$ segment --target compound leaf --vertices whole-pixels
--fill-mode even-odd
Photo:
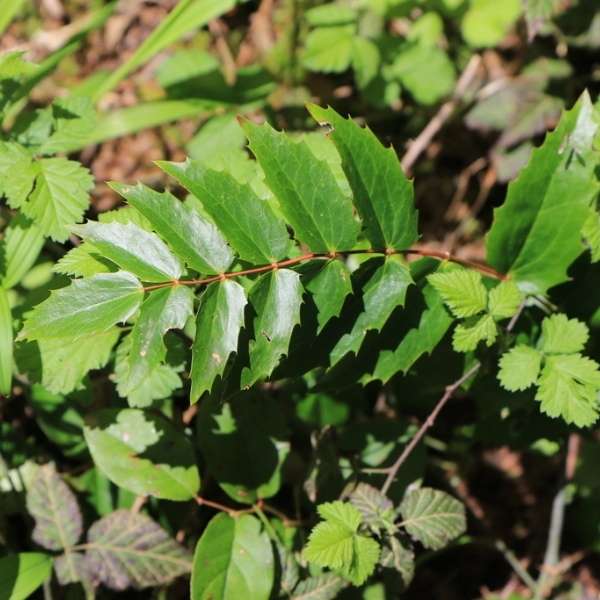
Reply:
[[[498,334],[497,326],[492,316],[486,313],[472,322],[461,323],[455,328],[452,341],[454,350],[458,352],[470,352],[476,349],[477,345],[483,340],[488,347],[492,345],[496,339]]]
[[[518,310],[522,300],[522,295],[517,285],[512,281],[503,281],[489,292],[488,307],[490,313],[496,320],[512,317]]]

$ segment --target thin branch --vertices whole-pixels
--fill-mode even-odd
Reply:
[[[448,401],[460,387],[474,375],[478,372],[481,367],[481,363],[477,362],[457,380],[446,388],[444,393],[432,411],[400,455],[390,468],[385,481],[381,488],[381,493],[385,495],[388,491],[394,480],[400,468],[423,437],[428,429],[433,426],[438,415]]]
[[[417,137],[409,144],[408,149],[401,161],[401,164],[405,172],[410,171],[415,162],[453,113],[462,100],[464,96],[475,77],[482,61],[481,55],[475,54],[471,58],[460,77],[451,98],[441,106],[439,110]]]
[[[199,506],[207,506],[219,511],[224,512],[233,517],[240,516],[240,515],[254,512],[253,508],[247,509],[243,509],[237,510],[224,505],[217,502],[213,501],[198,496],[194,498],[196,502]]]
[[[496,540],[494,543],[494,547],[502,554],[513,570],[528,588],[532,591],[536,589],[536,582],[526,569],[523,566],[512,550],[508,548],[502,540]]]
[[[295,257],[238,271],[227,272],[205,278],[186,280],[172,280],[144,287],[144,292],[179,285],[199,286],[244,276],[251,276],[301,264],[313,260],[331,260],[352,255],[376,254],[388,256],[395,255],[413,255],[434,258],[439,260],[452,262],[476,270],[489,277],[499,280],[505,280],[506,276],[487,265],[452,255],[448,252],[415,247],[401,250],[389,249],[359,249],[325,252],[311,252]]]

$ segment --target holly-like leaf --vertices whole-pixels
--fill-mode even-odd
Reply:
[[[28,487],[26,500],[28,513],[35,519],[35,526],[32,536],[35,542],[48,550],[67,550],[78,542],[83,530],[81,513],[75,495],[63,481],[57,473],[53,464],[46,464],[38,468],[32,485]]]
[[[42,385],[50,392],[60,394],[67,394],[81,387],[81,381],[90,370],[104,367],[108,361],[113,347],[121,334],[119,328],[113,327],[105,331],[88,335],[73,341],[67,341],[62,338],[41,338],[38,342],[42,365]]]
[[[461,323],[455,328],[452,341],[454,350],[458,352],[470,352],[474,350],[481,341],[485,341],[487,347],[491,346],[496,340],[498,333],[497,325],[491,315],[487,314],[477,318],[472,322]]]
[[[522,300],[522,295],[517,285],[512,281],[503,281],[489,292],[488,306],[489,312],[494,318],[498,320],[512,317],[518,310]]]
[[[134,274],[142,281],[155,282],[162,282],[170,280],[177,280],[181,275],[182,267],[179,261],[170,251],[163,241],[156,235],[146,231],[131,223],[125,225],[116,222],[110,223],[102,223],[89,221],[85,225],[73,226],[73,231],[82,238],[91,242],[96,250],[121,268]]]
[[[126,510],[119,510],[109,514],[93,524],[88,531],[85,559],[87,571],[91,574],[96,584],[101,583],[114,590],[121,591],[131,587],[138,589],[153,586],[165,585],[178,576],[189,572],[191,568],[191,556],[188,550],[175,541],[156,523],[146,515]]]
[[[527,389],[537,381],[541,365],[542,355],[535,349],[531,347],[523,345],[517,345],[502,356],[499,363],[500,369],[498,375],[501,385],[506,389],[510,391],[517,391]]]
[[[243,598],[261,600],[266,600],[270,597],[274,579],[274,557],[269,537],[261,528],[260,522],[253,516],[249,515],[234,518],[222,513],[215,516],[209,523],[198,542],[194,556],[191,584],[191,597],[197,600],[209,600],[215,598]]]
[[[442,548],[450,541],[463,533],[466,527],[465,507],[457,500],[444,492],[426,487],[411,491],[404,499],[399,508],[403,520],[401,524],[412,538],[420,542],[427,548],[434,550]]]
[[[86,441],[95,464],[115,484],[137,494],[150,495],[160,498],[178,501],[188,500],[194,497],[200,487],[200,480],[193,449],[188,439],[171,422],[161,415],[137,409],[106,409],[93,414],[88,417],[84,431]]]
[[[451,311],[457,318],[464,318],[476,315],[486,310],[487,306],[487,290],[483,284],[481,274],[475,271],[464,269],[453,269],[446,272],[438,272],[427,276],[428,281],[440,295]]]
[[[576,319],[569,319],[566,315],[558,313],[545,318],[542,323],[542,334],[540,342],[540,347],[543,352],[552,354],[556,353],[561,354],[566,354],[579,352],[584,348],[589,336],[589,331],[586,324]]]
[[[404,174],[394,150],[390,148],[385,148],[368,128],[362,128],[351,120],[342,117],[331,108],[324,109],[315,105],[309,105],[308,109],[316,120],[321,123],[329,123],[333,128],[331,136],[342,158],[342,165],[353,192],[353,200],[364,223],[366,236],[374,247],[380,249],[407,249],[418,239],[417,224],[417,213],[414,207],[413,185]]]
[[[196,320],[196,334],[192,349],[191,384],[190,399],[192,403],[196,402],[205,391],[210,391],[215,378],[223,373],[230,355],[237,350],[239,334],[244,322],[244,309],[247,303],[244,289],[236,282],[229,280],[216,282],[208,286],[202,297]]]
[[[280,360],[287,352],[293,328],[300,322],[300,306],[302,302],[302,288],[298,273],[285,269],[279,269],[259,278],[250,292],[250,300],[257,314],[254,323],[254,339],[250,344],[250,368],[243,369],[242,378],[242,387],[248,387],[260,379],[269,376]]]
[[[332,366],[339,362],[349,351],[357,354],[369,330],[380,331],[396,307],[404,305],[407,289],[413,282],[409,270],[399,257],[393,256],[385,259],[384,263],[378,268],[365,285],[363,296],[364,310],[356,320],[350,333],[343,335],[331,352],[330,358]]]
[[[348,585],[344,579],[333,573],[326,573],[326,574],[308,578],[298,583],[298,584],[291,595],[290,600],[333,600],[338,597],[339,592]]]
[[[356,241],[358,230],[358,225],[353,216],[351,202],[341,191],[328,164],[316,157],[304,141],[295,141],[285,134],[274,130],[267,124],[259,126],[247,121],[243,125],[251,149],[263,169],[267,183],[277,198],[284,216],[294,229],[295,235],[299,240],[307,244],[312,251],[321,252],[352,249]]]
[[[135,390],[152,372],[165,357],[166,349],[163,339],[164,335],[171,329],[183,329],[187,320],[193,313],[193,292],[186,286],[175,286],[152,291],[141,306],[140,313],[131,332],[131,348],[129,356],[127,381],[125,393]]]
[[[70,286],[53,291],[48,299],[35,307],[27,316],[19,337],[32,340],[37,339],[62,337],[76,339],[86,335],[104,332],[117,323],[125,321],[135,313],[141,303],[143,296],[143,289],[139,281],[127,271],[107,274],[100,274],[89,278],[73,281]]]
[[[406,373],[417,360],[425,353],[431,353],[436,346],[440,343],[453,321],[445,307],[440,295],[436,292],[432,286],[426,285],[423,289],[423,294],[427,307],[421,315],[418,327],[409,331],[394,351],[386,350],[380,353],[372,376],[373,379],[378,379],[385,383],[397,372]]]
[[[551,417],[561,417],[568,423],[572,423],[579,427],[588,427],[598,419],[598,395],[600,388],[600,374],[599,365],[594,361],[578,354],[560,355],[547,357],[545,365],[539,378],[539,387],[535,398],[541,402],[540,410]]]
[[[41,159],[35,163],[35,183],[26,203],[21,208],[24,214],[34,220],[44,234],[49,236],[56,241],[61,242],[67,239],[74,224],[80,221],[89,203],[88,193],[93,186],[93,179],[88,170],[79,163],[58,157]]]
[[[350,273],[346,265],[342,261],[332,260],[322,267],[315,276],[305,283],[305,287],[310,293],[318,311],[318,333],[322,331],[323,327],[328,323],[330,319],[339,315],[347,296],[352,293],[352,287],[350,277]]]
[[[502,273],[509,273],[522,290],[528,293],[543,294],[551,287],[567,280],[566,269],[584,249],[579,237],[589,213],[589,206],[596,197],[600,188],[596,174],[600,158],[600,152],[593,146],[598,125],[593,114],[594,110],[588,94],[584,93],[573,109],[564,113],[556,129],[547,136],[542,146],[534,151],[528,164],[509,186],[507,197],[503,206],[495,210],[493,226],[487,238],[487,262]]]
[[[0,558],[0,588],[3,600],[25,600],[31,596],[39,586],[51,576],[52,568],[52,557],[48,554],[28,552],[10,555]]]
[[[0,394],[8,396],[11,390],[13,363],[13,324],[12,315],[7,292],[4,288],[0,287]]]
[[[285,257],[290,244],[289,236],[284,222],[276,216],[269,201],[259,198],[249,185],[240,183],[230,173],[208,169],[198,162],[188,161],[181,163],[160,162],[159,166],[167,173],[174,177],[202,202],[204,208],[242,259],[253,264],[266,264],[278,261]]]
[[[169,245],[177,256],[198,272],[208,274],[224,273],[233,261],[233,253],[216,227],[205,219],[190,206],[181,202],[169,192],[160,193],[140,184],[133,186],[111,183],[111,187],[120,194],[149,221],[154,229]]]

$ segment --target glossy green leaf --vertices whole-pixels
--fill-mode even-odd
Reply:
[[[417,213],[414,207],[413,190],[412,183],[404,174],[394,150],[390,148],[385,148],[368,128],[362,128],[351,120],[343,118],[331,108],[324,109],[315,105],[309,105],[309,110],[318,123],[329,123],[334,130],[330,134],[342,158],[342,165],[354,194],[353,200],[364,223],[366,236],[374,247],[380,249],[407,249],[418,239],[417,224]]]
[[[352,291],[350,273],[347,266],[341,261],[337,260],[333,260],[326,263],[309,281],[305,283],[305,287],[310,293],[318,311],[318,334],[331,318],[339,316],[346,298]]]
[[[205,391],[210,391],[215,378],[223,373],[230,355],[237,350],[239,333],[244,323],[244,309],[247,303],[244,289],[236,282],[229,280],[216,282],[208,286],[202,297],[196,320],[196,334],[192,349],[191,384],[190,398],[192,403],[196,402]]]
[[[179,279],[182,271],[182,266],[178,260],[159,237],[131,223],[125,225],[116,222],[104,223],[89,221],[85,224],[73,227],[73,232],[89,242],[104,256],[126,271],[133,273],[142,281],[155,282],[160,282]]]
[[[177,577],[191,571],[191,556],[188,550],[171,538],[167,532],[146,515],[129,510],[118,510],[109,514],[93,524],[88,531],[85,558],[85,568],[92,576],[95,583],[102,583],[112,590],[121,591],[131,587],[138,589],[153,586],[165,586]]]
[[[564,113],[555,131],[547,135],[543,145],[533,152],[529,163],[509,186],[507,197],[503,206],[495,210],[493,226],[487,238],[487,261],[502,273],[509,273],[522,290],[528,293],[543,293],[551,287],[567,280],[566,270],[584,248],[580,238],[590,205],[600,189],[596,174],[600,158],[600,152],[594,148],[594,137],[598,128],[589,95],[585,92],[573,109]]]
[[[274,558],[270,540],[266,532],[262,531],[261,523],[253,516],[249,515],[233,518],[221,512],[210,521],[196,547],[194,558],[191,583],[191,597],[195,600],[203,600],[243,598],[255,600],[269,600],[274,582]]]
[[[439,490],[425,487],[410,492],[404,499],[399,508],[403,520],[401,524],[412,538],[420,542],[427,548],[434,550],[442,548],[450,541],[463,533],[466,528],[466,518],[463,504],[448,494]]]
[[[250,344],[250,367],[243,370],[242,377],[242,387],[248,387],[260,379],[268,377],[280,361],[281,357],[287,354],[289,344],[293,329],[300,322],[300,308],[302,301],[302,288],[298,273],[285,269],[278,269],[259,278],[250,292],[250,301],[257,314],[254,323],[254,339]]]
[[[75,339],[87,335],[105,331],[117,323],[125,321],[133,315],[140,306],[143,296],[143,289],[139,281],[131,274],[124,272],[97,275],[90,278],[75,280],[69,286],[52,292],[49,298],[37,306],[28,314],[19,337],[32,340],[46,338],[66,337]]]
[[[70,250],[54,264],[53,269],[56,273],[78,277],[90,277],[97,274],[113,272],[119,269],[109,260],[103,257],[99,251],[89,242],[84,242]]]
[[[357,354],[369,330],[380,331],[396,307],[403,306],[408,288],[413,282],[409,270],[399,257],[393,256],[385,259],[384,263],[376,270],[364,287],[363,298],[364,310],[358,317],[354,323],[351,332],[342,336],[331,352],[330,357],[332,367],[338,362],[349,352]]]
[[[52,568],[52,556],[41,553],[26,552],[10,555],[0,558],[0,600],[26,600],[45,581],[51,576]]]
[[[195,496],[200,486],[200,480],[192,446],[184,434],[163,416],[138,409],[107,409],[88,416],[84,432],[85,438],[95,464],[113,483],[137,494],[178,501],[189,500]]]
[[[6,396],[10,394],[12,388],[13,354],[13,323],[12,314],[7,291],[0,286],[0,394]]]
[[[129,354],[126,393],[133,390],[149,377],[152,372],[164,358],[166,354],[166,348],[163,341],[163,337],[170,329],[183,329],[187,320],[193,313],[193,293],[190,288],[183,286],[176,286],[156,290],[151,292],[141,306],[140,313],[133,327],[131,334],[131,349]]]
[[[331,170],[326,163],[315,156],[304,141],[297,142],[284,133],[275,131],[266,123],[260,126],[245,120],[243,127],[249,140],[249,146],[263,169],[267,183],[277,198],[284,216],[294,230],[295,236],[313,251],[320,252],[351,249],[356,241],[358,226],[353,216],[351,202],[341,191]]]
[[[168,192],[160,193],[140,184],[132,186],[112,183],[112,187],[143,215],[147,218],[156,232],[168,243],[175,253],[191,267],[200,273],[215,274],[226,271],[233,260],[233,254],[220,233],[213,224],[208,222],[195,211]]]
[[[174,177],[202,202],[203,207],[226,237],[228,241],[242,259],[256,265],[279,261],[286,256],[290,243],[289,236],[284,222],[278,218],[267,200],[259,198],[249,185],[238,182],[231,174],[206,168],[199,163],[188,161],[181,163],[160,162],[159,166],[167,173]]]

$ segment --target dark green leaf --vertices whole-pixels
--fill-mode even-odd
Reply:
[[[278,200],[286,220],[291,224],[298,239],[307,244],[312,251],[321,252],[352,249],[356,241],[358,226],[352,214],[352,206],[339,187],[332,172],[327,163],[317,158],[304,141],[297,142],[285,134],[274,130],[267,124],[259,126],[247,121],[243,125],[250,144],[250,148],[257,158],[265,173],[266,181]]]
[[[192,499],[199,489],[200,481],[192,446],[186,437],[166,417],[137,409],[106,409],[90,416],[87,420],[84,432],[89,449],[95,464],[102,471],[116,484],[137,494],[149,495],[170,500],[182,501]]]
[[[199,541],[195,551],[191,585],[191,597],[195,600],[232,599],[269,600],[274,579],[274,563],[273,552],[268,535],[262,530],[260,522],[254,517],[249,515],[233,518],[221,512],[211,520]]]
[[[314,118],[321,123],[329,123],[333,128],[331,136],[342,158],[342,165],[350,183],[354,195],[353,200],[366,228],[366,234],[373,247],[380,249],[407,249],[418,239],[417,224],[417,213],[414,207],[412,183],[405,176],[393,149],[384,147],[368,128],[362,128],[349,119],[344,119],[331,108],[325,109],[309,104],[309,109]]]
[[[196,402],[205,391],[210,391],[215,378],[223,373],[229,356],[237,350],[239,333],[244,323],[244,308],[247,302],[244,290],[238,283],[230,280],[216,282],[208,286],[201,298],[201,303],[197,315],[195,340],[192,348],[191,387],[190,398],[192,403]]]

